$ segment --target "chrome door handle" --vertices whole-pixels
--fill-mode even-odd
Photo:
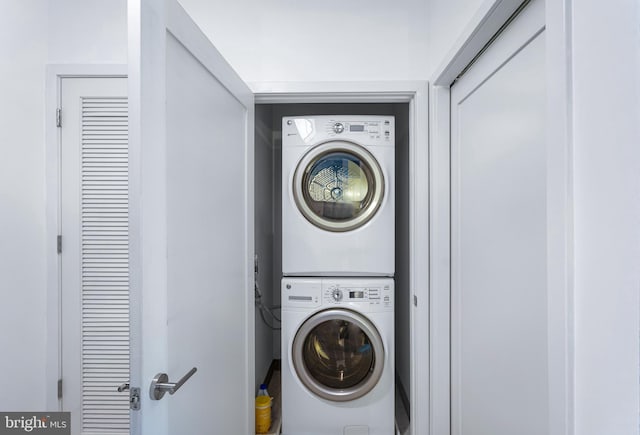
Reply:
[[[149,393],[152,400],[158,400],[162,399],[165,393],[168,392],[172,395],[198,370],[195,366],[176,383],[172,383],[168,382],[169,379],[167,373],[158,373],[151,382]]]
[[[120,392],[129,391],[130,389],[130,384],[128,383],[123,383],[117,387],[117,391]]]

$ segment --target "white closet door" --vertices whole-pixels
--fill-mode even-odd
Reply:
[[[451,365],[452,435],[539,435],[548,433],[547,325],[546,186],[544,0],[533,0],[452,87],[451,116],[452,223]]]
[[[63,382],[62,399],[63,410],[71,411],[73,434],[129,434],[129,402],[127,393],[118,393],[116,387],[129,380],[129,290],[128,217],[128,131],[126,78],[63,78],[61,86],[61,104],[63,120],[61,131],[61,221],[62,247],[61,260],[62,378]]]
[[[175,0],[130,0],[129,5],[129,63],[131,178],[131,279],[132,309],[132,385],[141,388],[141,410],[133,413],[132,432],[148,435],[207,434],[248,434],[254,431],[254,384],[253,187],[254,117],[253,94]],[[176,383],[196,366],[197,370],[173,395],[167,394],[155,401],[149,393],[152,380],[159,373],[165,373],[170,383]]]

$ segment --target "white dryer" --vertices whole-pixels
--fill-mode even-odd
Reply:
[[[394,203],[395,128],[393,116],[355,116],[322,116],[284,117],[282,128],[282,266],[284,276],[393,276],[395,267],[395,208]]]
[[[282,434],[287,435],[392,435],[394,431],[394,283],[392,278],[282,278]]]

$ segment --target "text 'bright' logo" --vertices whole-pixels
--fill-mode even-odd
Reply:
[[[0,424],[0,435],[22,433],[45,434],[54,434],[65,435],[70,434],[70,413],[66,412],[59,412],[57,413],[0,413],[1,422],[5,425]]]

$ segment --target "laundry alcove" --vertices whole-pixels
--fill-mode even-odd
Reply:
[[[395,194],[395,333],[396,423],[402,433],[408,433],[411,391],[413,383],[411,372],[411,310],[413,302],[410,284],[411,275],[410,210],[411,187],[410,102],[327,103],[309,103],[301,102],[280,104],[272,103],[258,103],[255,107],[255,210],[255,243],[257,292],[265,306],[272,307],[276,316],[280,318],[280,283],[282,276],[282,221],[281,217],[282,203],[282,117],[287,116],[324,115],[391,115],[395,117],[395,179],[393,183]],[[273,361],[281,359],[280,323],[267,312],[256,305],[255,322],[255,366],[256,386],[261,383]]]

